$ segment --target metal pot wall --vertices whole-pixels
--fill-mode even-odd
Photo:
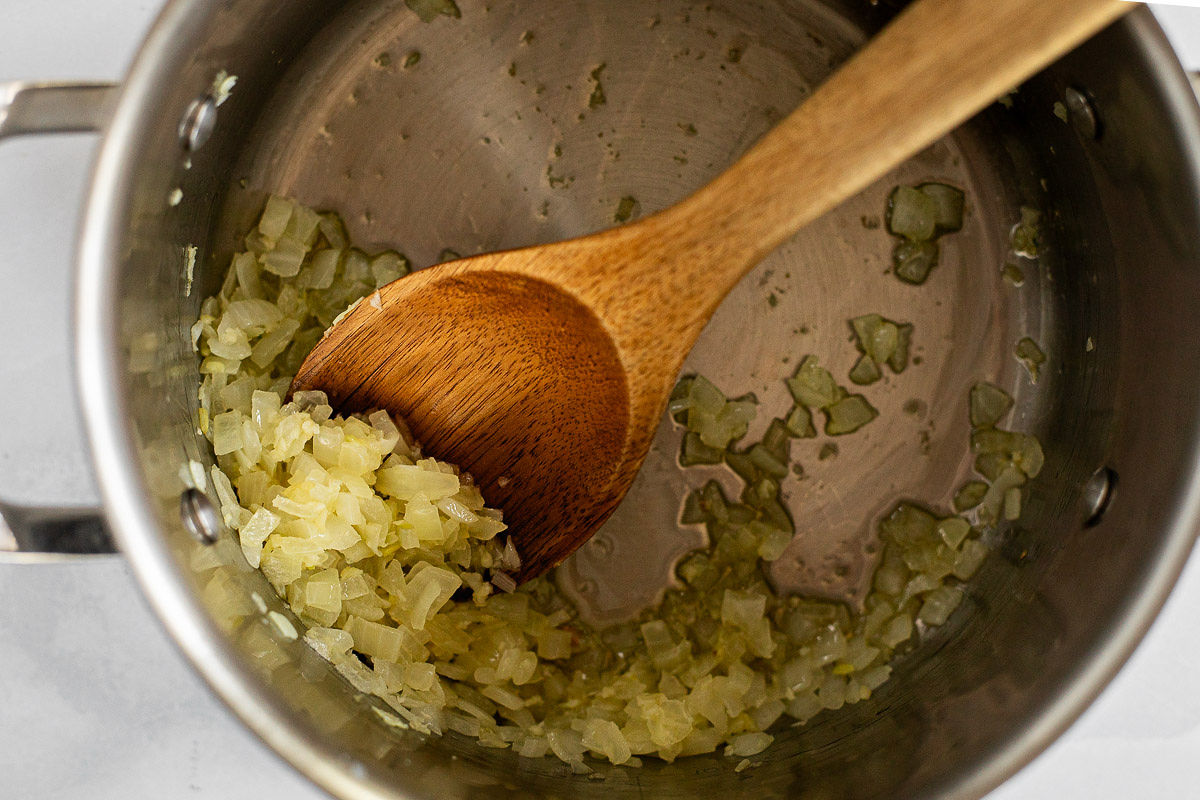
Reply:
[[[248,726],[304,773],[339,797],[686,797],[705,791],[808,798],[979,797],[1037,754],[1078,715],[1125,660],[1163,602],[1194,542],[1200,503],[1200,396],[1195,377],[1200,348],[1190,318],[1200,303],[1200,114],[1186,78],[1148,12],[1132,14],[1021,88],[1011,110],[989,109],[909,171],[956,170],[974,187],[981,232],[963,250],[986,258],[1019,204],[1046,208],[1048,257],[1019,300],[1001,308],[989,299],[958,322],[976,334],[1034,326],[1050,352],[1052,371],[1036,394],[1018,398],[1022,422],[1042,438],[1049,458],[1019,526],[1003,531],[963,610],[898,663],[896,676],[869,700],[782,732],[756,769],[736,775],[719,756],[598,770],[601,780],[581,780],[557,763],[482,748],[453,734],[432,741],[394,728],[302,642],[264,579],[246,564],[187,465],[212,463],[208,444],[195,431],[197,370],[188,332],[202,298],[217,288],[237,237],[270,190],[347,212],[356,238],[368,244],[403,241],[420,264],[453,241],[470,250],[552,240],[612,223],[604,192],[631,180],[643,204],[657,208],[683,196],[737,154],[890,15],[886,7],[796,0],[711,4],[572,1],[461,3],[461,20],[442,15],[426,25],[400,3],[233,0],[168,5],[121,88],[13,86],[0,96],[0,134],[105,128],[82,229],[77,294],[79,379],[107,523],[168,629],[211,685]],[[547,169],[547,143],[567,137],[579,89],[599,61],[610,65],[606,130],[627,148],[621,169],[605,145],[573,140],[574,194],[559,194]],[[5,507],[8,549],[90,550],[104,546],[97,520]],[[653,167],[662,130],[701,114],[716,130],[690,169]],[[547,91],[508,82],[506,67],[522,59],[560,79]],[[846,229],[835,215],[787,247],[812,254]],[[835,272],[808,284],[816,298],[840,289]],[[505,135],[512,144],[504,156],[479,149],[480,141]],[[748,312],[735,294],[718,329]],[[221,71],[238,77],[232,96],[221,103]],[[417,50],[423,58],[406,74],[396,61]],[[843,249],[869,246],[854,232]],[[1063,101],[1068,125],[1048,110]]]

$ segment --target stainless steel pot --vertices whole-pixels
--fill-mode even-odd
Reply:
[[[857,221],[878,212],[888,182],[933,176],[965,183],[973,200],[971,222],[924,298],[919,329],[931,331],[924,376],[880,400],[898,408],[918,389],[931,410],[916,429],[889,421],[888,433],[815,476],[796,513],[802,529],[831,533],[817,549],[847,561],[834,588],[809,568],[774,576],[784,586],[854,597],[871,563],[846,542],[898,494],[946,492],[962,476],[965,432],[956,426],[965,387],[979,375],[1018,387],[1018,419],[1047,445],[1047,470],[1029,496],[1021,525],[996,533],[996,552],[969,590],[966,607],[901,660],[896,676],[869,700],[782,732],[758,768],[737,774],[718,756],[597,771],[602,780],[580,780],[556,762],[482,749],[455,734],[431,741],[393,728],[303,644],[261,575],[247,567],[187,465],[212,461],[195,427],[197,370],[188,332],[201,298],[216,288],[236,240],[269,190],[343,211],[363,244],[402,244],[417,263],[431,263],[445,246],[467,252],[549,240],[609,225],[617,198],[633,194],[646,212],[678,199],[730,161],[890,16],[887,6],[807,0],[692,3],[462,0],[461,15],[423,23],[399,2],[171,2],[155,25],[122,87],[8,86],[0,94],[0,135],[105,125],[82,230],[77,291],[79,380],[107,522],[168,629],[211,685],[249,727],[309,777],[339,797],[682,797],[715,792],[810,798],[979,797],[1037,754],[1080,713],[1129,655],[1164,600],[1194,542],[1200,503],[1200,396],[1194,376],[1200,353],[1190,316],[1200,304],[1200,114],[1186,79],[1148,12],[1136,12],[1022,87],[1009,110],[993,108],[782,248],[722,306],[691,365],[729,381],[747,380],[782,351],[832,346],[849,311],[892,301],[891,290],[846,277],[851,266],[884,267],[887,237]],[[669,537],[654,558],[632,558],[622,528],[652,523],[671,530],[680,481],[664,439],[637,489],[638,516],[617,516],[604,547],[585,549],[559,578],[600,620],[625,614],[611,564],[647,566],[634,583],[652,587],[685,539]],[[87,550],[104,546],[94,517],[4,507],[7,549]],[[1047,252],[1018,293],[998,278],[1009,224],[1022,203],[1046,210]],[[1052,358],[1038,390],[1024,383],[1009,351],[1018,331],[1038,337]],[[770,323],[759,281],[766,279],[813,339],[788,343],[793,324]],[[879,502],[839,503],[829,499],[878,486]],[[606,104],[589,105],[600,63]],[[1067,124],[1050,112],[1062,101]]]

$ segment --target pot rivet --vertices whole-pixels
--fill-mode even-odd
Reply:
[[[212,544],[218,540],[222,527],[222,521],[214,505],[203,492],[195,488],[189,488],[180,495],[180,514],[185,529],[198,541],[204,544]]]
[[[1068,87],[1064,92],[1064,101],[1070,123],[1079,135],[1087,139],[1097,140],[1100,135],[1100,122],[1093,102],[1086,93],[1073,87]]]
[[[211,135],[215,126],[217,114],[217,104],[214,98],[210,96],[204,96],[190,104],[180,125],[179,133],[183,147],[189,151],[198,150],[208,139]]]
[[[1091,476],[1083,488],[1082,500],[1086,516],[1084,523],[1085,528],[1098,525],[1110,505],[1113,498],[1117,481],[1117,473],[1109,467],[1102,467]]]

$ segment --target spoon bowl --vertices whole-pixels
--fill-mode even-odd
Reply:
[[[336,407],[349,412],[386,407],[408,421],[417,440],[441,459],[467,464],[491,503],[503,508],[510,528],[521,531],[521,567],[513,576],[519,583],[561,560],[553,544],[566,535],[580,536],[579,545],[608,517],[640,465],[659,410],[655,397],[633,398],[620,354],[601,322],[589,308],[556,285],[532,276],[506,271],[505,262],[524,257],[523,250],[438,265],[384,287],[335,328],[339,343],[310,358],[295,379],[293,389],[323,387]],[[320,380],[327,371],[365,376],[357,386]],[[423,332],[412,340],[377,336],[379,328]]]

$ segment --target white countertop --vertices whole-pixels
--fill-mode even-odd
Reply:
[[[86,563],[18,567],[0,565],[0,798],[131,800],[189,797],[199,800],[258,800],[276,797],[309,800],[325,797],[241,728],[182,659],[144,603],[123,560],[111,556]],[[71,391],[68,325],[71,246],[94,137],[68,136],[51,139],[6,141],[0,147],[0,342],[0,419],[36,421],[0,429],[0,496],[26,502],[95,503]],[[1191,798],[1200,796],[1200,686],[1194,678],[1200,657],[1200,559],[1193,559],[1159,620],[1121,674],[1065,736],[988,800],[1127,800],[1132,797]],[[0,0],[0,80],[27,78],[115,79],[121,75],[160,3],[151,0]],[[1200,9],[1157,8],[1185,64],[1200,69]]]

